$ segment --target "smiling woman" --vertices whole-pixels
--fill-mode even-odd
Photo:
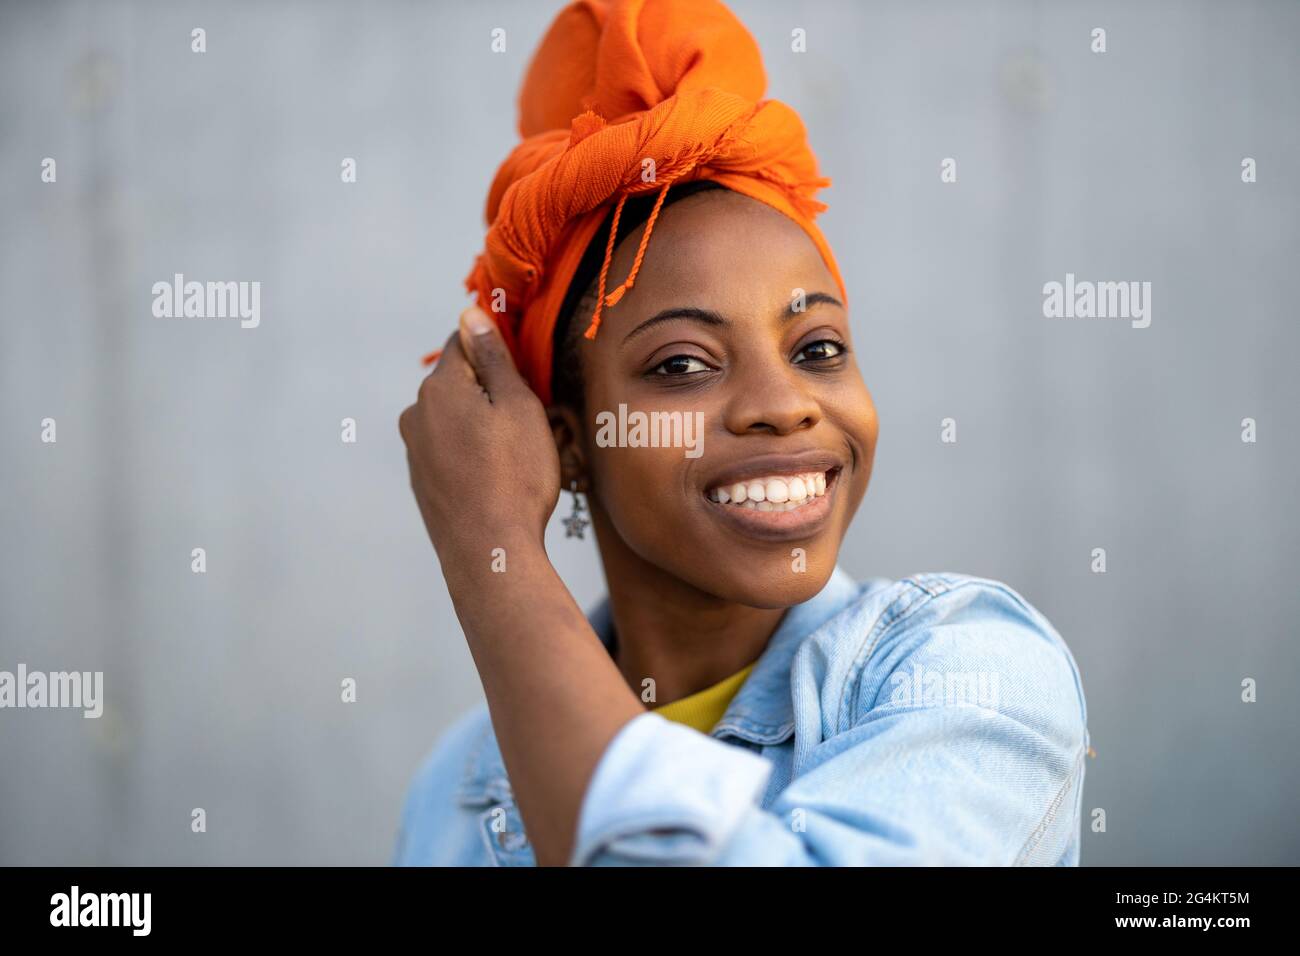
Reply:
[[[483,684],[487,702],[446,731],[414,781],[404,810],[397,862],[453,864],[1077,864],[1087,713],[1074,659],[1049,622],[1004,584],[948,573],[855,583],[837,564],[840,546],[870,482],[878,434],[876,410],[855,358],[844,284],[814,216],[817,168],[794,113],[763,96],[763,71],[751,37],[719,3],[577,2],[561,13],[533,61],[521,97],[522,142],[499,172],[489,200],[489,240],[468,281],[485,307],[504,289],[505,312],[468,309],[402,423],[414,491]],[[562,487],[586,493],[609,594],[589,615],[579,609],[548,559],[543,534]],[[609,439],[609,418],[701,422],[699,456],[671,444]],[[974,699],[896,693],[897,676],[915,673],[965,687],[971,674],[995,678],[999,695]],[[641,174],[647,156],[664,179],[647,184]]]

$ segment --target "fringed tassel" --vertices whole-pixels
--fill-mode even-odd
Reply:
[[[618,225],[627,196],[623,194],[619,199],[614,212],[601,269],[599,274],[596,306],[589,326],[583,336],[588,339],[594,339],[601,321],[605,295],[607,276],[615,243]]]
[[[600,324],[604,307],[616,305],[633,286],[643,261],[650,237],[671,184],[665,184],[659,192],[655,203],[649,216],[632,265],[627,278],[607,295],[605,291],[608,271],[615,243],[618,223],[627,194],[621,196],[615,210],[598,284],[596,307],[590,324],[583,337],[594,340]]]

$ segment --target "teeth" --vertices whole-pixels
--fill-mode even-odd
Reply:
[[[821,471],[790,476],[777,476],[755,479],[709,490],[707,496],[710,500],[724,504],[731,504],[752,510],[771,511],[786,511],[800,506],[826,493],[826,476]]]

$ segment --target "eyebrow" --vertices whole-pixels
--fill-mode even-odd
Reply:
[[[728,320],[716,311],[690,307],[679,307],[661,311],[632,329],[624,338],[624,344],[638,335],[661,323],[683,319],[713,326],[728,325]],[[828,304],[843,308],[843,304],[832,295],[822,292],[815,292],[806,295],[804,299],[805,311],[815,305]],[[789,306],[777,313],[777,319],[783,321],[797,314],[791,301]]]

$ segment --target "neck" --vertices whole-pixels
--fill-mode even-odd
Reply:
[[[597,506],[592,506],[592,518],[608,588],[611,615],[617,638],[615,662],[630,688],[642,698],[645,678],[654,679],[655,705],[667,704],[711,686],[753,663],[763,652],[785,613],[785,608],[761,609],[720,599],[668,573],[632,552]]]

